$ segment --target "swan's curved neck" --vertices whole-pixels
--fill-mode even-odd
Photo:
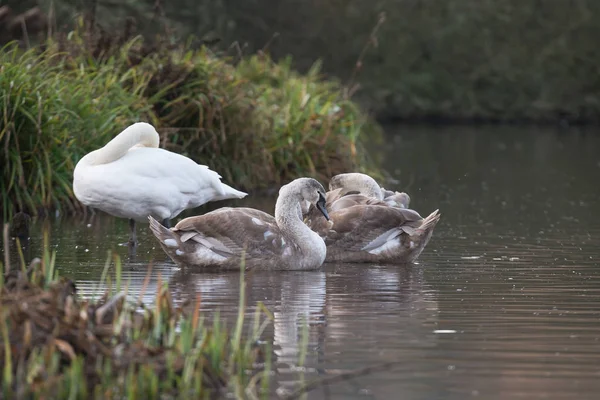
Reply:
[[[318,234],[310,229],[302,220],[301,199],[296,193],[281,193],[277,200],[275,208],[275,217],[278,225],[283,232],[291,237],[295,238],[299,247],[308,252],[314,251],[315,241],[323,242]]]
[[[90,153],[85,156],[87,163],[91,165],[98,165],[112,162],[122,157],[134,146],[157,148],[159,145],[159,135],[151,125],[143,123],[138,123],[130,126],[123,131],[109,142],[103,147]]]

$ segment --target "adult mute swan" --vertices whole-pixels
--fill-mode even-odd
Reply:
[[[311,178],[299,178],[281,187],[275,208],[275,217],[259,210],[248,208],[222,208],[203,215],[186,218],[179,222],[174,228],[168,229],[149,216],[150,228],[164,250],[178,265],[229,270],[238,270],[243,258],[246,269],[287,270],[306,270],[320,268],[326,256],[326,247],[322,238],[303,223],[301,219],[301,203],[306,201],[314,205],[322,213],[321,218],[324,222],[329,218],[325,206],[325,190],[319,182]]]
[[[129,219],[131,234],[129,242],[130,246],[135,247],[137,243],[135,228],[135,221],[147,222],[150,215],[168,226],[170,220],[186,209],[197,207],[211,201],[245,197],[247,193],[239,191],[221,182],[220,175],[204,165],[200,165],[185,156],[159,148],[159,135],[152,125],[139,121],[128,127],[103,147],[84,156],[77,164],[74,171],[73,189],[76,197],[84,205],[99,209],[114,216]]]

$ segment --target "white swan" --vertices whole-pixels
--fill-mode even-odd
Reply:
[[[169,226],[169,221],[186,209],[197,207],[211,201],[246,197],[246,193],[237,190],[221,182],[219,174],[182,155],[159,148],[159,135],[153,126],[147,123],[139,122],[128,127],[103,147],[84,156],[77,164],[74,171],[73,189],[76,197],[84,205],[99,209],[114,216],[129,219],[131,232],[130,245],[134,247],[137,243],[135,231],[135,221],[148,222],[148,216],[152,216]]]

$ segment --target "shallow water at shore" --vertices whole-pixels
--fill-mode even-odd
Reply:
[[[260,300],[274,313],[275,322],[266,329],[263,339],[273,344],[276,389],[279,394],[297,388],[299,380],[327,379],[337,374],[391,362],[386,368],[318,387],[307,398],[435,399],[596,398],[600,384],[600,134],[591,132],[506,127],[446,128],[390,127],[383,143],[372,144],[371,153],[399,182],[385,185],[411,194],[411,206],[424,216],[438,207],[443,215],[430,243],[414,266],[326,265],[319,271],[278,273],[254,272],[245,274],[247,313],[251,314]],[[127,222],[99,214],[93,217],[55,218],[35,222],[27,257],[40,255],[43,224],[48,225],[61,274],[75,279],[82,294],[90,296],[101,276],[109,250],[116,250],[125,261],[123,270],[132,294],[139,292],[151,261],[153,273],[144,298],[151,302],[158,279],[169,282],[175,301],[193,300],[201,293],[202,309],[211,314],[218,310],[231,327],[237,315],[240,285],[239,273],[206,274],[179,270],[158,247],[146,225],[139,225],[140,246],[135,260],[127,260],[127,248],[117,244],[128,239]],[[256,207],[271,213],[275,199],[251,197],[231,204]],[[308,347],[304,369],[297,366],[302,345],[303,320],[308,322]]]

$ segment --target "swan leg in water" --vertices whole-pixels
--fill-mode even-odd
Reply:
[[[137,243],[136,227],[136,223],[134,219],[129,219],[130,234],[130,238],[128,242],[128,247],[133,248],[137,247],[138,241]],[[171,227],[169,218],[165,218],[162,222],[162,223],[166,228],[170,228]]]
[[[133,219],[129,219],[130,234],[130,238],[128,243],[130,248],[135,248],[137,245],[136,226],[135,220]]]

